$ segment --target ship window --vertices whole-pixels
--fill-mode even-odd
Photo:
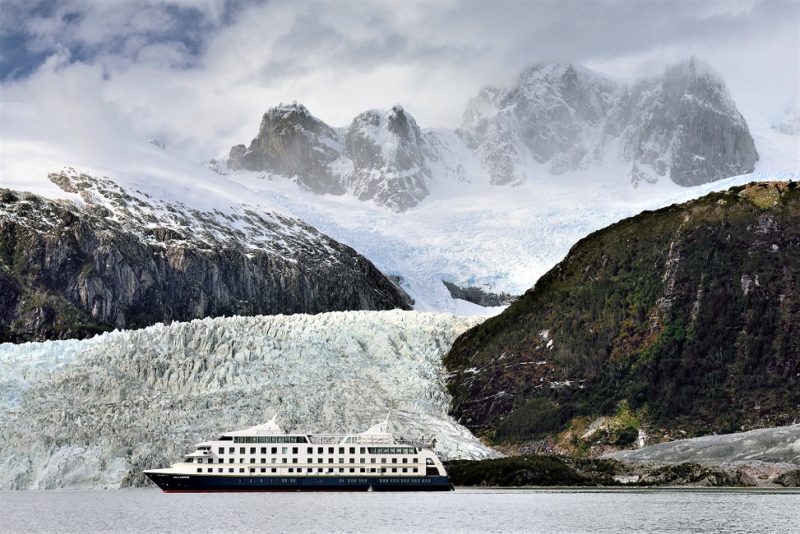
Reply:
[[[329,458],[328,461],[328,463],[334,463],[334,459],[333,458]]]
[[[349,453],[351,454],[355,454],[355,447],[350,447],[349,449]]]
[[[319,454],[323,454],[324,448],[322,447],[318,447],[317,453]]]
[[[230,436],[220,436],[218,440],[221,441],[231,441],[233,438]]]
[[[355,458],[350,458],[349,461],[349,463],[355,463]]]
[[[339,468],[339,472],[341,473],[345,472],[345,469],[343,468]]]
[[[244,460],[246,459],[242,458],[239,458],[239,463],[244,463]]]
[[[202,468],[197,468],[197,473],[202,473]]]
[[[328,450],[328,454],[333,454],[334,452],[334,447],[329,447]]]
[[[233,473],[234,471],[234,469],[233,468],[229,468],[229,473]]]
[[[418,463],[418,458],[412,458],[412,463]]]
[[[351,468],[353,467],[349,468],[349,472],[351,472],[351,473],[355,472],[355,468]]]
[[[277,471],[277,469],[273,467],[272,469],[271,467],[271,472],[274,473],[278,472]]]
[[[255,473],[256,469],[255,471],[255,468],[250,468],[249,472],[251,473]]]
[[[240,447],[239,452],[240,454],[244,454],[245,452],[245,447]]]
[[[309,473],[313,473],[314,469],[312,468],[307,468],[307,472]]]
[[[271,447],[271,454],[277,454],[277,447]]]
[[[260,471],[261,473],[265,473],[266,472],[266,468],[262,468],[264,467],[260,468]]]
[[[319,473],[323,473],[324,469],[322,468],[318,468],[317,472]]]
[[[360,472],[362,473],[366,472],[366,469],[362,467],[361,469],[360,467]]]
[[[240,473],[244,473],[245,471],[245,469],[244,468],[240,468],[239,471]]]
[[[392,468],[392,472],[395,473],[397,472],[397,468]]]
[[[188,458],[187,461],[187,463],[193,463],[193,458]]]
[[[261,458],[261,463],[266,463],[266,458]]]
[[[333,473],[334,471],[334,469],[333,468],[329,468],[328,471],[329,473]]]
[[[376,463],[377,461],[377,459],[373,457],[373,458],[370,459],[371,464],[372,463]]]
[[[208,468],[207,471],[209,473],[213,473],[213,468]]]
[[[229,463],[233,463],[234,462],[234,458],[229,458]]]
[[[198,458],[197,461],[197,463],[203,463],[203,459],[202,458]]]
[[[365,447],[360,447],[360,454],[365,454]]]
[[[222,473],[223,472],[223,468],[218,468],[218,473]]]
[[[404,458],[406,457],[402,458],[402,463],[408,463],[408,458]]]
[[[292,450],[292,454],[296,454],[298,453],[298,449],[297,447],[293,447]]]
[[[261,447],[261,454],[266,454],[267,452],[267,448],[265,447]]]
[[[309,463],[310,464],[314,463],[314,459],[312,458],[308,458],[306,463]]]
[[[288,472],[291,473],[293,473],[293,468],[288,468]]]
[[[251,460],[250,463],[256,463],[256,459],[254,458],[249,459]]]
[[[232,454],[235,452],[235,448],[233,447],[229,447],[229,453]]]
[[[402,472],[405,473],[407,472],[407,468],[403,467],[405,468],[402,468]]]
[[[374,473],[376,472],[376,468],[370,468],[369,472]]]
[[[282,447],[281,449],[281,453],[283,454],[287,454],[288,452],[288,447]]]
[[[287,458],[283,458],[282,461],[282,463],[286,464],[287,462],[288,464],[288,460]]]
[[[344,447],[339,447],[339,454],[344,454]]]
[[[298,459],[297,458],[293,458],[292,461],[293,465],[294,464],[298,463]]]
[[[339,463],[344,463],[344,461],[345,459],[341,457],[337,460],[339,460]]]
[[[256,452],[256,447],[251,447],[250,449],[250,453],[253,454],[257,453]]]
[[[224,454],[224,452],[225,448],[223,447],[219,447],[218,450],[218,454]]]
[[[273,457],[272,459],[271,457],[271,463],[277,463],[277,459]]]

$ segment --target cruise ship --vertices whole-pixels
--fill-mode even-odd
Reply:
[[[433,444],[396,439],[388,430],[388,419],[359,434],[285,434],[273,418],[269,422],[246,429],[224,433],[215,440],[200,442],[194,451],[185,455],[182,461],[168,468],[145,470],[145,474],[165,492],[290,491],[444,491],[453,489],[442,462],[432,450]]]

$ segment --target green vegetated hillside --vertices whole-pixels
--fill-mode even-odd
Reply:
[[[560,433],[561,443],[568,434],[574,446],[589,435],[602,435],[607,444],[624,446],[638,438],[640,426],[653,440],[789,423],[800,416],[800,185],[792,182],[754,183],[630,218],[588,236],[574,246],[566,257],[503,313],[460,335],[446,359],[454,415],[466,426],[498,443],[535,440]],[[600,416],[608,416],[604,425],[589,425]]]

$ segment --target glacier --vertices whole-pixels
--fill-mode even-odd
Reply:
[[[336,312],[312,315],[229,317],[153,326],[144,329],[106,333],[89,339],[0,345],[0,489],[115,488],[146,484],[141,469],[171,465],[196,443],[224,432],[261,423],[276,413],[284,430],[311,432],[356,432],[389,415],[392,433],[409,438],[436,438],[436,452],[446,459],[494,457],[498,455],[450,417],[442,358],[458,335],[481,322],[481,318],[395,310],[387,312]]]

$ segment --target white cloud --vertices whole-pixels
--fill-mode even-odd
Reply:
[[[798,4],[791,2],[543,2],[478,3],[474,2],[226,2],[222,0],[167,0],[117,1],[63,0],[50,14],[26,18],[32,36],[27,45],[38,50],[76,49],[71,66],[45,67],[27,81],[28,93],[18,91],[19,82],[2,85],[3,99],[13,93],[24,98],[58,98],[61,84],[75,84],[82,75],[92,79],[82,90],[90,94],[71,94],[70,107],[94,106],[96,102],[140,137],[164,137],[172,147],[197,159],[218,156],[234,143],[247,142],[256,132],[262,112],[281,101],[299,100],[332,125],[343,125],[364,109],[402,103],[423,126],[457,126],[466,101],[484,84],[509,81],[523,66],[541,60],[575,61],[617,77],[632,78],[661,71],[665,64],[697,54],[723,73],[740,108],[747,113],[767,115],[797,99],[799,78]],[[36,84],[53,84],[47,91]]]

